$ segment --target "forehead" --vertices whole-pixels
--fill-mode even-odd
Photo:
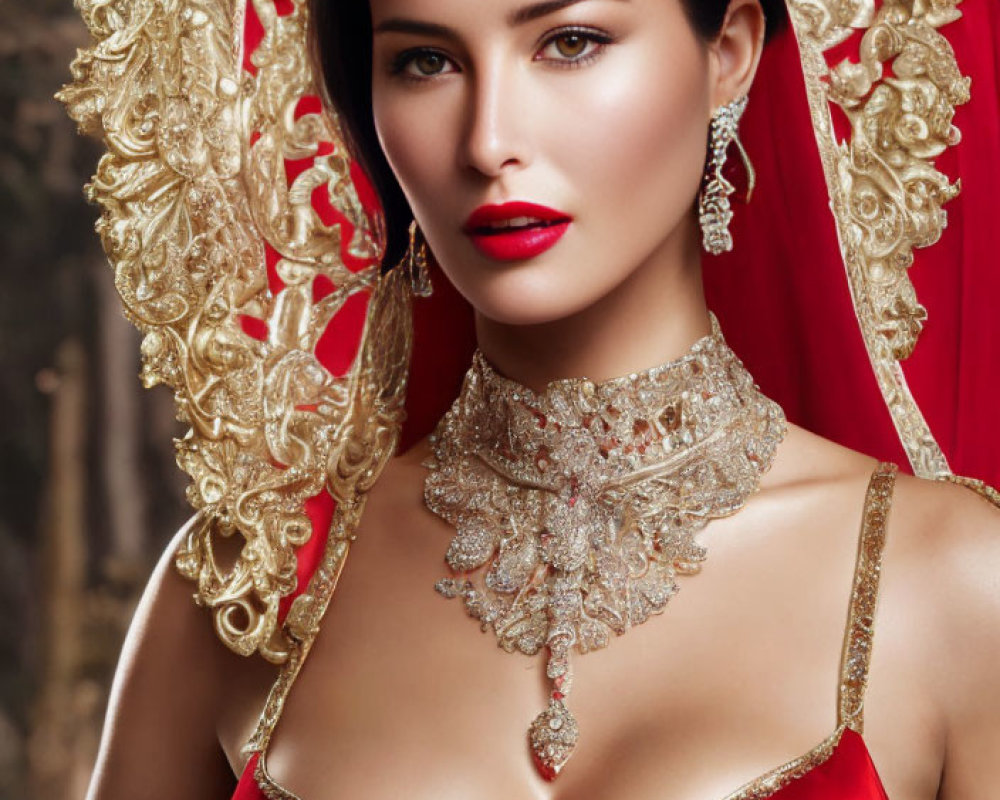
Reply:
[[[569,8],[587,9],[610,5],[627,5],[640,4],[645,0],[369,0],[373,23],[376,27],[385,20],[397,18],[436,20],[469,20],[491,25],[501,22],[508,27],[515,27]]]

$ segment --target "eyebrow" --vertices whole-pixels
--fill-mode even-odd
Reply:
[[[557,12],[565,8],[576,4],[585,0],[542,0],[544,1],[523,7],[511,13],[507,18],[508,26],[515,27]]]
[[[454,39],[458,38],[457,33],[447,26],[434,23],[396,17],[385,20],[373,29],[373,33],[392,32],[407,33]],[[508,15],[507,22],[510,27],[516,27],[555,13],[563,9],[587,0],[543,0],[543,1],[519,8]]]

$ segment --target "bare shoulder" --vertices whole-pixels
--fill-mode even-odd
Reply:
[[[929,710],[928,723],[939,729],[944,748],[940,800],[990,796],[1000,781],[1000,685],[1000,553],[1000,510],[974,491],[951,483],[900,475],[891,512],[884,564],[883,599],[897,633],[890,634],[882,625],[883,638],[893,638],[901,658],[896,660],[897,669],[910,672]]]
[[[907,648],[927,648],[928,669],[941,672],[926,679],[941,690],[941,703],[952,706],[956,692],[974,693],[989,673],[992,685],[1000,666],[1000,509],[970,488],[946,481],[922,479],[901,472],[897,477],[890,510],[884,559],[883,592],[886,605],[905,610],[907,617],[920,622],[911,627]],[[776,492],[794,491],[814,499],[813,511],[846,503],[856,504],[878,461],[792,425],[770,473],[764,478]],[[994,692],[1000,720],[1000,689]]]
[[[174,569],[174,555],[191,522],[180,530],[157,564],[138,604],[123,647],[113,685],[97,763],[88,796],[89,800],[114,800],[118,798],[215,798],[227,796],[234,786],[233,770],[220,743],[220,728],[228,724],[230,699],[261,681],[260,668],[228,651],[215,636],[210,616],[192,600],[193,586]]]
[[[976,619],[992,626],[1000,639],[1000,584],[995,577],[1000,566],[1000,510],[979,493],[949,481],[924,479],[900,472],[896,479],[887,532],[886,559],[886,585],[906,586],[940,610],[941,615],[962,617],[949,625],[952,632]],[[817,494],[835,498],[844,490],[856,498],[858,487],[867,483],[878,461],[792,425],[767,480],[777,489],[807,486],[817,488]]]
[[[895,542],[892,552],[893,563],[887,568],[898,573],[897,584],[906,592],[912,604],[925,610],[928,632],[934,639],[927,644],[940,652],[934,668],[940,672],[937,682],[951,708],[960,696],[986,687],[988,676],[998,721],[998,744],[1000,740],[1000,687],[995,676],[1000,672],[1000,581],[996,580],[1000,566],[1000,509],[970,489],[949,482],[928,480],[902,475],[898,478],[889,531]]]
[[[897,477],[890,508],[882,566],[878,629],[868,707],[870,744],[885,775],[899,786],[913,786],[925,772],[932,783],[939,779],[938,800],[956,800],[991,796],[1000,780],[1000,660],[1000,510],[980,494],[951,482],[922,479],[901,472]],[[808,509],[833,509],[840,503],[856,504],[878,462],[792,425],[766,480],[777,493],[806,497]],[[918,752],[935,764],[908,761]],[[912,796],[924,796],[914,788]],[[905,731],[898,726],[905,719]]]
[[[889,528],[893,560],[888,568],[899,573],[899,582],[938,611],[931,618],[937,623],[933,629],[940,645],[953,645],[967,651],[969,666],[986,656],[988,645],[993,647],[990,667],[995,673],[1000,664],[1000,583],[996,578],[1000,562],[1000,509],[976,492],[947,481],[938,481],[900,475],[897,480]],[[965,639],[972,634],[975,640]]]
[[[898,527],[906,527],[906,539],[916,554],[934,557],[942,567],[958,559],[957,566],[977,549],[982,549],[982,555],[1000,555],[1000,509],[982,495],[971,489],[946,480],[929,480],[901,474],[897,480],[892,514],[897,516]]]

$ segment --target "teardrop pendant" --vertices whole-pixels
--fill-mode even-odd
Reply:
[[[536,717],[529,728],[529,740],[536,769],[546,780],[551,781],[557,777],[575,750],[579,737],[579,731],[576,719],[566,707],[561,693],[557,691],[549,701],[549,706]]]

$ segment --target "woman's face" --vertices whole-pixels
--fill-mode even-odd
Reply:
[[[655,269],[673,236],[698,236],[691,210],[699,188],[706,152],[706,136],[712,108],[732,97],[719,98],[708,46],[694,33],[678,0],[370,0],[373,26],[373,111],[380,142],[430,247],[447,276],[480,314],[496,322],[533,325],[562,319],[590,307],[643,268]]]

